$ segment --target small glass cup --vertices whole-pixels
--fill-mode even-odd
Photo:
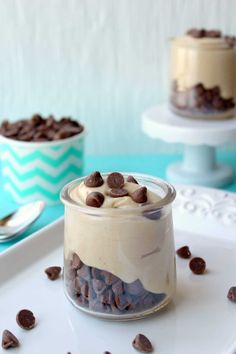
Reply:
[[[230,37],[210,38],[195,38],[188,35],[175,38],[171,41],[171,59],[170,68],[171,74],[170,97],[170,107],[173,112],[181,116],[198,119],[210,119],[214,120],[221,119],[226,119],[234,116],[235,112],[236,84],[236,53],[234,45]]]
[[[175,190],[170,184],[158,178],[141,174],[133,174],[134,178],[141,184],[162,198],[154,204],[145,204],[136,208],[94,208],[84,205],[80,205],[71,199],[70,192],[79,184],[84,181],[85,177],[76,180],[66,185],[61,192],[61,199],[65,206],[64,262],[64,281],[65,293],[69,300],[79,309],[98,317],[121,320],[141,318],[155,312],[168,304],[175,294],[176,280],[175,251],[173,234],[172,211],[171,205],[176,195]],[[105,179],[108,174],[102,174]],[[129,176],[125,172],[124,177]]]

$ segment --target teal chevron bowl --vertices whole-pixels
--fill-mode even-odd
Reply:
[[[65,184],[79,176],[82,176],[84,148],[84,132],[66,139],[50,142],[24,142],[6,138],[1,136],[0,144],[0,151],[2,171],[2,180],[4,189],[17,203],[21,204],[39,199],[44,201],[48,204],[55,204],[60,202],[59,197],[60,191]]]

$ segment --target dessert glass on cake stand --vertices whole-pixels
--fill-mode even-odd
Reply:
[[[236,117],[231,119],[214,121],[210,120],[198,120],[181,117],[176,115],[170,111],[167,105],[161,105],[150,108],[143,113],[142,122],[142,129],[150,138],[160,139],[169,143],[179,143],[184,144],[184,153],[183,160],[170,165],[167,169],[167,178],[173,183],[195,184],[213,187],[219,187],[229,184],[233,179],[233,172],[231,167],[217,162],[216,155],[216,148],[223,145],[236,141]]]

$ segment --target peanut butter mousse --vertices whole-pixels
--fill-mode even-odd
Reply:
[[[132,312],[138,312],[152,308],[163,302],[167,302],[175,292],[175,255],[171,211],[154,207],[163,198],[141,184],[132,176],[124,176],[120,173],[114,172],[103,178],[99,172],[94,172],[70,191],[70,198],[82,209],[87,208],[87,212],[83,212],[74,207],[65,209],[65,271],[66,285],[73,302],[92,311],[121,314]],[[98,208],[104,213],[97,213]],[[120,211],[117,215],[118,208]]]
[[[235,37],[226,36],[222,36],[221,32],[217,30],[191,29],[184,36],[173,38],[171,46],[171,78],[172,86],[171,103],[173,110],[177,113],[191,117],[207,118],[216,118],[223,119],[233,116],[234,112],[236,93],[236,72]]]

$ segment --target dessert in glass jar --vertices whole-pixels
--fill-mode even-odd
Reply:
[[[210,119],[226,119],[234,116],[235,110],[236,86],[236,62],[235,47],[236,37],[224,36],[217,30],[191,29],[183,36],[175,38],[171,41],[171,79],[170,106],[173,112],[179,115],[191,118]]]
[[[80,178],[66,185],[61,193],[61,199],[65,206],[64,270],[64,280],[65,292],[70,301],[79,309],[99,317],[122,320],[140,318],[154,312],[168,304],[174,295],[176,282],[175,255],[171,205],[175,197],[175,190],[170,184],[158,178],[146,175],[114,172],[107,174],[101,174],[97,171],[86,177]]]

